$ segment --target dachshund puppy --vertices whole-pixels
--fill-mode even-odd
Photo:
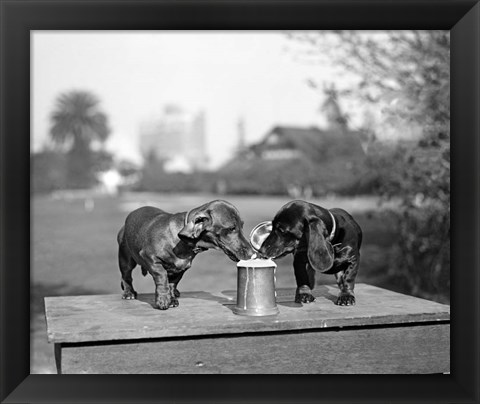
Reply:
[[[155,303],[158,309],[163,310],[179,305],[177,298],[180,294],[177,289],[177,285],[197,254],[211,248],[220,249],[233,261],[250,258],[254,251],[242,232],[243,223],[237,209],[227,201],[215,200],[187,212],[171,214],[154,207],[147,206],[139,208],[128,215],[124,225],[119,232],[117,239],[119,246],[118,259],[122,279],[123,299],[135,299],[137,294],[133,287],[132,280],[132,271],[137,265],[141,266],[143,275],[150,273],[155,281]]]
[[[315,285],[315,271],[335,275],[340,292],[336,301],[337,305],[355,305],[354,286],[360,260],[360,248],[362,240],[362,232],[360,227],[350,214],[342,209],[336,208],[329,210],[319,206],[299,200],[295,200],[283,206],[277,213],[272,222],[272,231],[263,243],[259,251],[262,256],[276,258],[284,256],[290,253],[294,253],[294,272],[297,285],[295,302],[309,303],[315,300],[311,292]]]

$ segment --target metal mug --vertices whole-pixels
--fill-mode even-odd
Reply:
[[[259,252],[261,246],[272,230],[272,221],[265,221],[256,225],[252,230],[249,237],[251,245],[255,251]]]
[[[276,264],[271,259],[252,259],[250,260],[244,260],[237,263],[237,298],[236,305],[233,310],[234,314],[250,316],[265,316],[278,314],[279,312],[276,302],[275,277]]]

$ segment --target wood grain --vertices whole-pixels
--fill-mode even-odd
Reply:
[[[216,338],[179,339],[126,344],[94,346],[74,346],[63,349],[63,373],[114,374],[177,374],[181,373],[300,374],[306,373],[327,374],[373,374],[445,373],[450,371],[449,343],[449,324],[435,324],[398,327],[380,327],[338,330],[328,329],[311,332],[279,332],[272,334],[259,334],[255,336],[228,335]]]
[[[356,289],[357,306],[336,306],[333,302],[338,292],[337,287],[332,285],[321,285],[315,290],[316,302],[302,305],[294,303],[294,289],[277,289],[277,304],[280,312],[277,316],[261,317],[236,316],[232,311],[235,304],[236,291],[212,292],[184,292],[180,298],[180,306],[164,311],[153,309],[153,294],[139,295],[138,300],[122,300],[120,295],[104,295],[49,297],[45,298],[48,341],[55,343],[68,343],[129,340],[156,338],[201,336],[317,329],[335,329],[346,327],[450,321],[450,307],[445,305],[393,292],[365,284],[357,284]]]

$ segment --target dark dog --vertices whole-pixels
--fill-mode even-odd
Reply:
[[[243,224],[238,211],[233,205],[225,201],[215,200],[185,213],[170,214],[157,208],[148,206],[137,209],[127,216],[125,224],[121,229],[117,238],[119,246],[119,265],[122,277],[123,299],[136,299],[136,292],[133,287],[132,280],[132,271],[137,264],[141,266],[143,275],[150,273],[155,281],[155,303],[158,309],[164,310],[179,305],[177,298],[180,294],[177,289],[178,284],[187,269],[191,267],[192,261],[197,254],[210,248],[220,249],[233,261],[250,258],[254,252],[242,231]]]
[[[315,270],[324,273],[335,275],[340,292],[336,302],[337,305],[355,305],[354,287],[360,259],[360,248],[362,240],[362,231],[351,215],[342,209],[335,208],[330,210],[307,202],[297,200],[284,205],[275,216],[272,223],[272,231],[263,243],[259,251],[262,256],[276,258],[292,253],[294,254],[294,271],[297,285],[295,302],[309,303],[315,300],[311,292],[315,285]]]

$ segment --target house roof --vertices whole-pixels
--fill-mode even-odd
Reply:
[[[274,133],[281,137],[280,143],[277,147],[289,147],[297,149],[314,159],[339,156],[353,156],[360,157],[364,155],[364,151],[361,145],[359,133],[354,131],[341,131],[337,129],[332,129],[322,130],[316,127],[275,126],[271,131],[267,133],[263,140],[252,147],[253,150],[261,150],[268,146],[268,140]]]

